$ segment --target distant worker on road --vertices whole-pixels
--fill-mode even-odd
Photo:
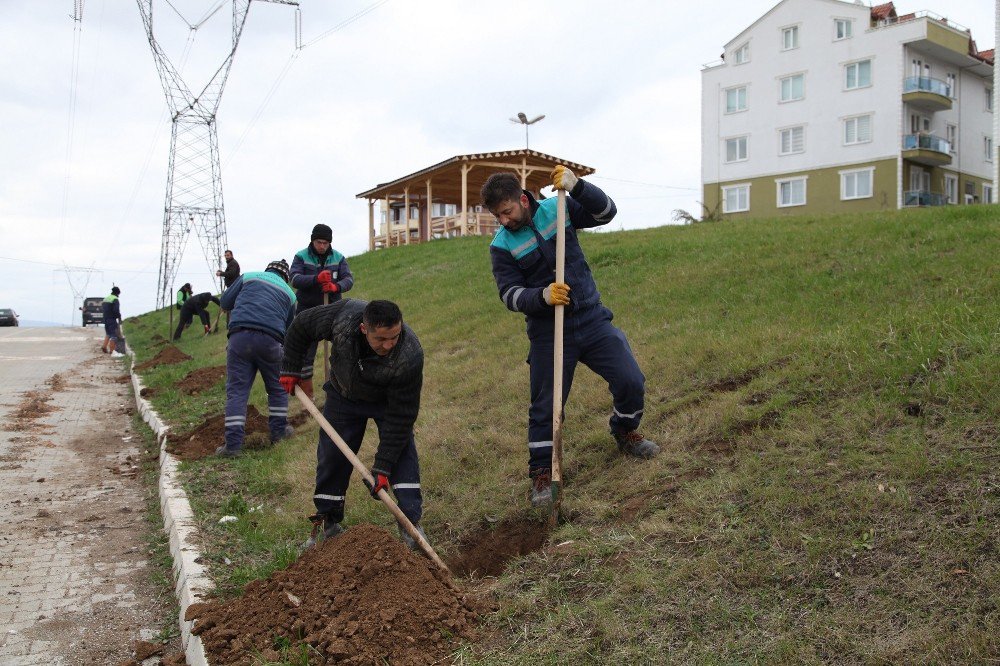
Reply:
[[[220,299],[208,292],[204,292],[187,298],[182,307],[179,320],[178,325],[174,333],[173,340],[179,340],[184,329],[188,325],[192,323],[193,317],[197,314],[203,325],[205,334],[209,333],[211,329],[210,322],[210,318],[206,310],[207,305],[211,302],[220,305]]]
[[[391,488],[404,515],[423,533],[419,525],[422,512],[419,465],[413,429],[419,410],[423,373],[423,350],[415,334],[403,321],[401,312],[396,304],[385,300],[366,301],[345,299],[333,304],[310,309],[297,315],[287,333],[280,382],[291,395],[302,380],[307,351],[322,339],[331,340],[331,378],[324,386],[326,397],[323,414],[354,453],[359,451],[369,418],[374,420],[379,434],[379,442],[371,472],[376,482],[370,490],[373,497],[381,490]],[[324,430],[320,428],[314,501],[317,512],[313,517],[314,529],[307,546],[315,543],[320,526],[325,539],[335,537],[343,531],[344,507],[352,466]],[[402,541],[413,550],[417,543],[401,528]]]
[[[102,351],[116,358],[124,356],[119,350],[120,345],[118,341],[122,340],[120,323],[121,319],[119,296],[121,292],[119,287],[113,286],[110,294],[102,301],[102,308],[103,320],[106,336],[102,345]]]
[[[224,286],[227,289],[232,286],[240,275],[240,268],[239,263],[235,260],[232,252],[228,249],[224,251],[224,256],[226,263],[226,269],[216,271],[216,276],[223,278]]]
[[[482,203],[502,224],[490,246],[492,269],[502,303],[511,311],[525,314],[529,344],[530,407],[528,417],[528,448],[532,506],[551,504],[551,479],[553,395],[554,305],[565,305],[563,375],[563,405],[569,394],[577,362],[583,363],[607,381],[614,401],[609,424],[613,438],[622,453],[647,460],[657,454],[660,447],[637,432],[644,408],[644,378],[623,332],[611,324],[613,313],[602,305],[598,290],[575,231],[607,224],[616,216],[616,205],[600,188],[577,177],[570,169],[560,165],[551,172],[552,187],[565,189],[566,193],[565,283],[555,282],[557,197],[536,201],[512,172],[491,174],[481,189]]]
[[[324,224],[316,224],[311,232],[310,245],[296,253],[290,268],[291,285],[297,292],[297,314],[325,303],[324,299],[330,303],[340,300],[343,294],[353,287],[354,279],[344,255],[332,248],[332,229]],[[301,386],[310,398],[313,394],[312,375],[317,346],[315,342],[305,351],[301,373]]]
[[[193,292],[193,289],[190,283],[186,283],[177,291],[176,305],[176,309],[181,310],[184,304],[191,296]]]
[[[221,296],[221,308],[232,312],[229,323],[226,366],[225,442],[215,451],[219,457],[235,457],[241,455],[244,440],[247,405],[257,372],[261,375],[268,398],[268,422],[271,442],[275,443],[293,433],[287,421],[288,395],[279,380],[285,331],[294,319],[296,296],[288,285],[289,269],[287,262],[281,259],[268,264],[264,272],[250,272],[239,277]]]

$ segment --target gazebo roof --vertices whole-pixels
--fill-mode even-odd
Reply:
[[[416,199],[425,196],[427,179],[432,181],[432,197],[437,201],[460,202],[462,194],[462,168],[468,168],[467,185],[470,198],[478,200],[478,193],[485,180],[494,172],[503,170],[517,172],[524,168],[528,170],[526,178],[526,189],[536,191],[549,184],[548,174],[556,165],[565,165],[580,177],[595,173],[594,168],[529,149],[511,150],[458,155],[387,183],[382,183],[367,191],[358,194],[356,198],[373,199],[389,197],[393,199],[402,198],[404,188],[410,187],[410,197]]]

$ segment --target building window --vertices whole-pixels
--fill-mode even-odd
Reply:
[[[993,108],[993,91],[989,88],[985,88],[985,110],[991,112],[992,112]]]
[[[849,19],[835,19],[835,40],[841,40],[851,38],[853,35],[853,20]]]
[[[849,90],[867,87],[872,85],[871,59],[851,63],[845,66],[845,88]]]
[[[787,179],[776,180],[777,188],[777,203],[778,207],[786,207],[804,205],[806,202],[806,177]]]
[[[984,136],[984,155],[985,161],[989,162],[993,162],[993,139],[989,136]]]
[[[785,155],[800,153],[804,151],[804,126],[798,126],[796,127],[786,128],[779,131],[779,155]]]
[[[734,64],[738,65],[748,62],[750,58],[749,51],[749,43],[747,42],[737,48],[734,52]]]
[[[723,187],[723,213],[744,212],[749,210],[749,194],[750,184],[740,184],[731,186]]]
[[[726,139],[726,163],[742,161],[747,160],[747,136],[743,136]]]
[[[799,47],[799,26],[791,26],[782,29],[782,50],[787,50],[794,49]]]
[[[726,113],[728,114],[747,110],[747,86],[743,86],[735,88],[726,89]]]
[[[871,115],[863,115],[844,119],[844,145],[850,145],[870,142],[872,138],[871,121]]]
[[[873,180],[874,166],[869,168],[843,171],[839,172],[840,178],[841,200],[847,200],[868,198],[872,197],[873,187]]]
[[[797,74],[780,79],[780,102],[786,102],[800,100],[804,97],[804,74]]]
[[[945,191],[947,202],[951,204],[958,204],[958,180],[956,176],[946,174],[944,177]]]
[[[946,83],[948,87],[948,96],[953,99],[957,99],[956,75],[950,72],[946,74]]]
[[[992,185],[986,184],[984,183],[982,187],[982,202],[987,204],[994,203],[993,198],[993,189]]]
[[[946,124],[946,140],[949,145],[950,154],[955,154],[956,152],[957,140],[956,142],[957,134],[957,126],[952,124]]]

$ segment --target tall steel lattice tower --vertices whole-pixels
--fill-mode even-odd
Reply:
[[[247,17],[251,0],[233,0],[232,47],[223,62],[199,94],[194,95],[159,45],[153,33],[153,0],[137,0],[147,36],[172,118],[172,128],[157,295],[157,305],[162,307],[172,303],[172,288],[190,231],[196,230],[213,281],[227,242],[216,120],[216,115],[224,88]],[[258,0],[280,4],[299,5],[295,0]]]

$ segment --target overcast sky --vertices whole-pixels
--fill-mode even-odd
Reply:
[[[700,68],[720,57],[723,45],[776,4],[771,0],[681,2],[621,0],[471,2],[467,0],[300,0],[304,49],[295,50],[294,7],[254,0],[217,117],[228,240],[244,271],[262,269],[270,259],[287,258],[308,244],[311,227],[321,221],[333,227],[334,246],[349,257],[367,251],[367,204],[355,194],[455,155],[524,147],[524,127],[508,120],[518,112],[547,117],[529,129],[531,148],[597,168],[593,180],[619,203],[614,230],[669,224],[673,208],[699,211]],[[74,291],[104,297],[114,283],[121,287],[124,316],[155,308],[170,134],[166,103],[136,3],[131,0],[86,0],[81,23],[73,22],[74,0],[0,1],[0,307],[12,307],[26,320],[78,323]],[[222,61],[231,41],[231,1],[213,0],[154,0],[154,27],[158,41],[192,88],[200,89]],[[982,50],[993,46],[994,8],[989,0],[905,0],[896,3],[900,13],[927,9],[969,27]],[[196,292],[214,288],[197,239],[190,238],[176,283],[192,282]],[[222,3],[223,7],[193,34],[188,27]],[[63,268],[93,267],[91,274]]]

